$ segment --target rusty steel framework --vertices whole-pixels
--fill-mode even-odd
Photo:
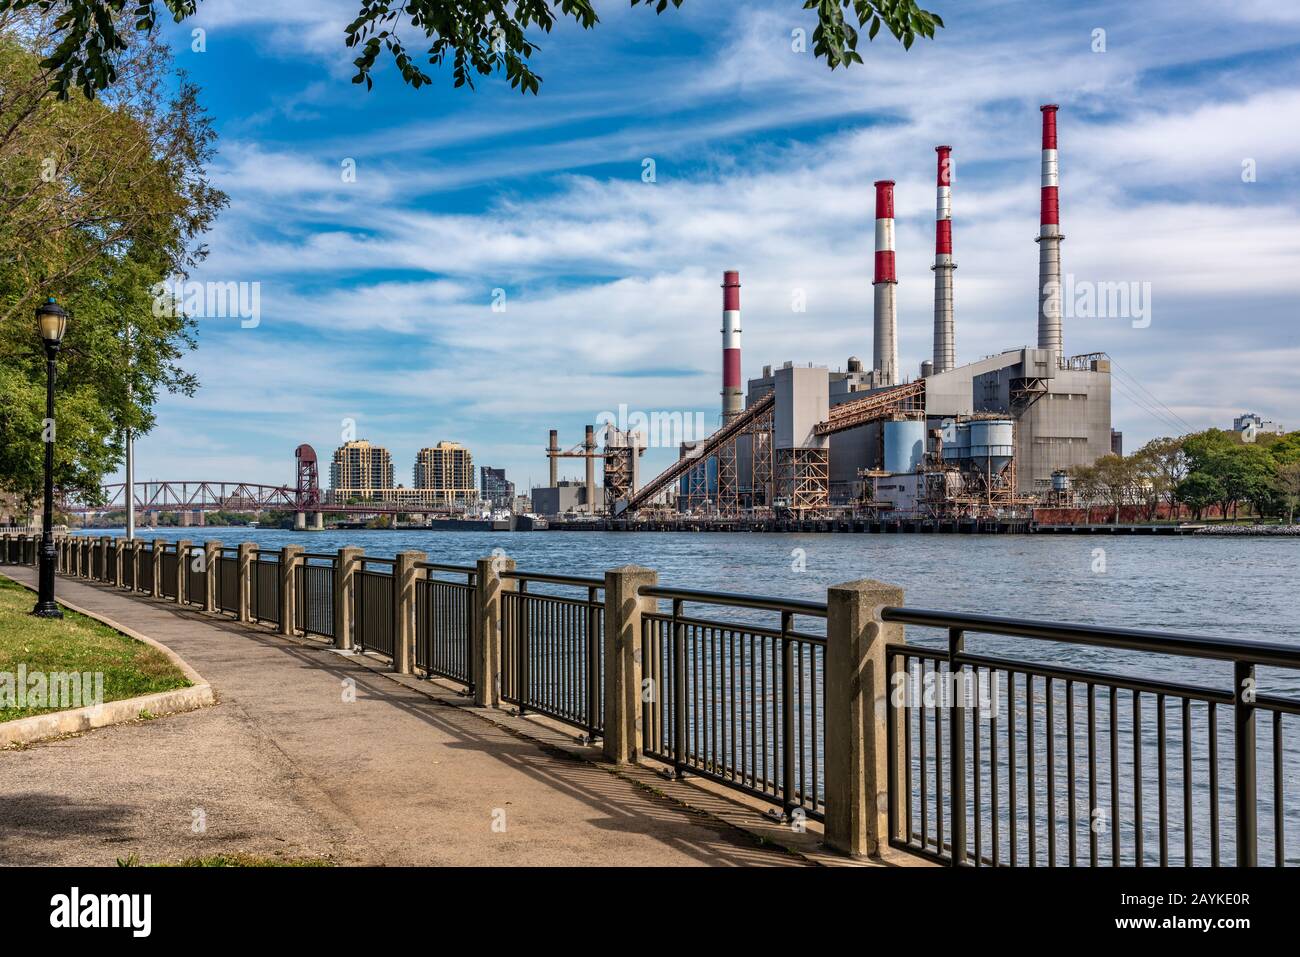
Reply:
[[[826,510],[829,502],[829,465],[827,449],[774,450],[774,423],[775,393],[769,393],[727,422],[709,439],[649,482],[630,499],[624,512],[633,513],[646,508],[677,479],[686,479],[682,505],[689,511],[699,511],[708,501],[708,458],[716,458],[718,472],[716,512],[725,518],[739,515],[747,508],[761,509],[774,507],[778,498],[805,514]],[[925,401],[924,380],[917,380],[832,407],[826,421],[816,424],[814,434],[825,436],[902,414],[924,413]],[[738,439],[743,436],[750,436],[751,483],[747,492],[740,484]]]
[[[616,447],[607,444],[603,452],[603,476],[606,510],[612,512],[617,501],[628,498],[632,492],[634,469],[634,458],[639,450],[634,446]]]
[[[829,453],[827,448],[792,448],[778,450],[776,461],[776,486],[778,500],[784,500],[784,507],[803,517],[813,517],[829,508]]]

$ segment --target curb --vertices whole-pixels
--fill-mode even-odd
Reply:
[[[158,715],[181,713],[212,705],[216,700],[212,687],[194,668],[168,647],[109,618],[59,598],[59,605],[89,618],[160,651],[193,683],[188,687],[47,714],[36,715],[0,723],[0,748],[31,743],[139,719],[143,714]],[[7,579],[35,593],[35,588],[26,583],[0,572]]]

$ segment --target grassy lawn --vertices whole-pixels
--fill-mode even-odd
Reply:
[[[34,592],[0,577],[0,673],[7,673],[16,679],[20,665],[25,665],[27,673],[103,673],[103,701],[112,701],[189,686],[190,682],[163,653],[80,614],[65,610],[63,620],[37,619],[29,614],[35,602]],[[10,707],[11,702],[0,695],[0,722],[49,712],[45,709]]]

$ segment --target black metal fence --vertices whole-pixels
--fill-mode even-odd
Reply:
[[[185,558],[186,566],[186,602],[191,605],[201,607],[206,606],[208,573],[206,552],[201,546],[193,547]]]
[[[889,763],[893,844],[951,863],[976,865],[1239,865],[1296,863],[1300,850],[1294,834],[1288,854],[1287,825],[1300,823],[1296,807],[1287,808],[1287,782],[1294,784],[1300,756],[1286,747],[1284,716],[1300,715],[1300,701],[1263,693],[1256,668],[1300,669],[1300,649],[1283,645],[963,615],[900,608],[883,610],[884,620],[948,630],[946,650],[892,645],[887,663],[896,706],[889,709]],[[1217,661],[1230,664],[1231,685],[1212,688],[977,654],[965,648],[969,632],[1198,659],[1206,671]],[[1269,671],[1272,680],[1295,672]],[[1260,793],[1259,777],[1269,782]]]
[[[825,717],[825,635],[796,631],[798,618],[826,619],[825,604],[654,587],[641,589],[641,595],[670,601],[672,610],[642,615],[643,749],[649,755],[671,763],[679,775],[688,771],[769,800],[789,814],[797,811],[818,819],[824,814],[823,756]],[[723,607],[734,616],[740,608],[777,615],[774,626],[687,614],[687,606]]]
[[[156,558],[160,563],[160,591],[163,597],[174,600],[177,596],[179,558],[175,545],[165,546],[161,554]]]
[[[425,572],[426,577],[416,581],[414,666],[428,676],[438,676],[460,682],[471,688],[474,684],[471,641],[477,618],[477,573],[475,568],[427,563],[417,563],[417,567]],[[438,575],[464,576],[464,581],[445,580]]]
[[[395,654],[394,627],[394,578],[392,572],[395,562],[387,559],[363,559],[362,568],[354,573],[354,645],[358,650],[375,652],[392,658]],[[385,568],[386,572],[374,571],[370,569],[371,564]]]
[[[279,624],[280,620],[281,572],[281,553],[258,551],[253,553],[250,581],[250,610],[252,618],[257,621]]]
[[[520,712],[533,711],[580,728],[593,737],[601,735],[604,721],[603,642],[603,579],[505,572],[502,577],[517,581],[517,591],[502,591],[501,613],[502,625],[501,699],[518,706]],[[535,592],[529,585],[584,590],[585,596]]]
[[[217,583],[217,607],[219,611],[230,614],[238,615],[240,611],[239,561],[237,550],[223,549],[216,563]]]
[[[336,558],[329,555],[304,553],[295,571],[296,624],[304,633],[329,638],[336,638],[334,614]]]

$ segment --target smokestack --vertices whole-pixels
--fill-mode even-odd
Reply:
[[[558,444],[558,431],[553,429],[549,433],[548,459],[549,467],[549,487],[554,488],[558,487],[558,459],[557,455],[560,450]]]
[[[1059,225],[1059,179],[1057,141],[1057,104],[1042,105],[1042,138],[1040,234],[1038,238],[1040,265],[1038,331],[1038,348],[1054,351],[1059,358],[1063,353],[1062,314],[1062,283],[1060,245],[1063,238]]]
[[[934,271],[935,275],[934,318],[933,373],[941,373],[955,367],[955,333],[953,307],[953,272],[956,268],[952,253],[951,208],[951,184],[952,180],[951,147],[946,145],[936,146],[937,160],[936,240]]]
[[[877,385],[896,385],[898,359],[897,344],[894,218],[894,180],[875,181],[876,196],[874,295],[874,369],[877,373]]]
[[[594,515],[596,511],[595,492],[595,460],[594,455],[596,447],[593,425],[587,425],[585,429],[584,448],[586,454],[585,461],[585,472],[586,500],[589,513]]]
[[[743,412],[743,401],[741,389],[741,337],[740,314],[740,285],[738,271],[725,271],[723,285],[723,321],[722,330],[723,362],[722,417],[724,424]]]

